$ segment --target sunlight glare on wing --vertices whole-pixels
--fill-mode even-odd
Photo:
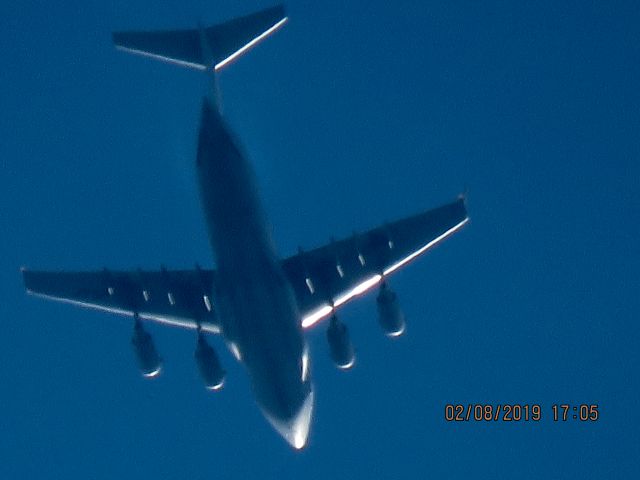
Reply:
[[[323,318],[331,313],[333,309],[330,305],[326,304],[314,312],[310,314],[303,318],[302,323],[302,328],[307,328],[311,326]]]
[[[70,304],[90,309],[128,316],[134,316],[133,311],[115,307],[102,305],[76,300],[69,299],[35,292],[27,289],[27,293],[34,296],[51,300],[62,303]],[[158,313],[139,312],[139,317],[142,319],[156,322],[171,326],[190,329],[194,329],[198,328],[198,323],[192,319],[170,315],[166,315]],[[200,325],[203,331],[217,334],[221,332],[220,326],[209,322],[202,322]]]
[[[352,298],[365,292],[369,289],[377,284],[382,278],[382,275],[377,274],[364,281],[355,287],[350,291],[335,300],[334,304],[335,308],[341,305],[348,301]]]
[[[431,241],[421,248],[388,268],[383,272],[385,276],[388,275],[412,260],[424,252],[444,239],[457,231],[469,221],[469,218],[465,218],[463,221],[453,227]]]
[[[338,307],[358,295],[362,294],[380,282],[382,278],[382,275],[376,274],[361,283],[345,294],[337,298],[334,302],[334,307]],[[320,320],[328,315],[333,311],[333,306],[326,304],[302,319],[302,328],[308,328],[316,323]]]

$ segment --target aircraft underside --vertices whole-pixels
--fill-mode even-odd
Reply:
[[[269,423],[294,449],[306,446],[312,420],[314,396],[304,331],[328,318],[327,339],[332,360],[339,369],[351,369],[356,359],[347,327],[336,316],[337,308],[378,286],[377,306],[380,326],[390,338],[405,332],[404,315],[388,281],[390,275],[463,227],[469,221],[463,196],[439,207],[281,259],[277,253],[260,201],[252,168],[221,115],[217,101],[216,72],[280,28],[287,19],[282,5],[206,28],[152,32],[120,32],[112,36],[119,49],[204,71],[211,79],[211,89],[205,93],[202,105],[196,166],[204,214],[217,269],[197,268],[187,270],[119,271],[104,269],[91,272],[47,272],[22,269],[27,292],[38,296],[133,317],[134,330],[132,344],[142,374],[150,379],[159,376],[163,362],[144,323],[153,322],[194,329],[197,333],[195,360],[206,389],[221,390],[226,376],[217,353],[208,340],[208,334],[221,334],[232,354],[246,367],[257,403]]]

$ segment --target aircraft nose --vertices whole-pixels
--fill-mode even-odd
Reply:
[[[306,445],[312,417],[314,401],[314,394],[312,389],[298,411],[291,417],[287,419],[282,419],[265,412],[265,416],[269,422],[282,437],[295,449],[301,449]]]

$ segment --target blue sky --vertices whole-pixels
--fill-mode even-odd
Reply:
[[[373,295],[345,307],[340,317],[350,326],[359,357],[357,368],[343,375],[330,364],[323,327],[309,333],[318,403],[308,450],[296,454],[271,430],[253,403],[245,373],[216,342],[229,376],[224,391],[212,396],[201,387],[193,361],[194,333],[152,327],[166,369],[156,382],[140,379],[129,344],[131,321],[30,298],[24,294],[18,267],[70,269],[186,267],[211,264],[193,169],[202,77],[194,72],[115,52],[109,40],[113,29],[190,27],[198,21],[215,22],[271,5],[267,2],[71,1],[59,4],[28,0],[0,5],[2,25],[0,225],[2,229],[0,264],[0,478],[17,478],[311,478],[548,478],[633,478],[640,466],[638,379],[640,121],[639,12],[635,2],[362,2],[288,2],[290,21],[282,31],[225,70],[220,76],[225,112],[251,158],[282,255],[444,203],[467,187],[472,221],[465,229],[392,279],[409,321],[406,336],[389,342],[377,328]],[[446,423],[445,403],[538,403],[545,417],[538,423]],[[598,403],[602,415],[597,423],[553,422],[551,404]]]

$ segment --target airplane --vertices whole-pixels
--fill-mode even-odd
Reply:
[[[219,390],[223,385],[226,373],[206,334],[220,334],[232,354],[247,370],[256,402],[268,422],[296,450],[306,446],[315,405],[308,346],[303,332],[328,319],[327,338],[331,358],[338,368],[346,370],[354,366],[355,354],[347,327],[335,314],[346,303],[379,285],[377,304],[379,324],[390,338],[404,333],[405,319],[395,293],[390,289],[387,277],[460,229],[469,221],[464,195],[439,207],[332,242],[324,246],[283,258],[278,255],[257,191],[255,173],[221,114],[216,80],[217,72],[288,22],[283,4],[206,28],[166,31],[113,33],[113,42],[118,49],[204,71],[210,79],[201,107],[196,164],[201,201],[216,269],[196,267],[190,270],[116,271],[107,269],[85,272],[22,270],[26,291],[32,295],[133,317],[133,348],[142,376],[152,378],[160,374],[163,362],[144,323],[151,322],[193,329],[197,336],[194,358],[206,389]]]

